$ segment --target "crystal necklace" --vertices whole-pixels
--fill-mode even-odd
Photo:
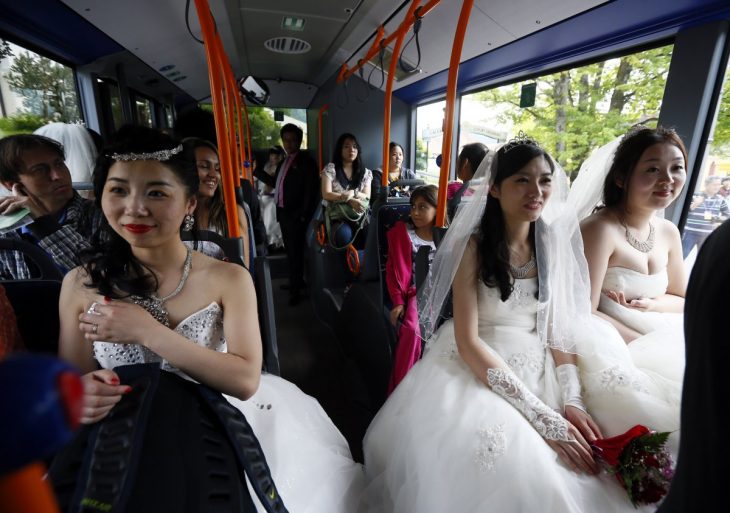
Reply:
[[[624,223],[622,223],[625,229],[625,237],[627,242],[634,248],[641,252],[646,253],[650,252],[653,249],[655,241],[655,232],[653,224],[649,221],[649,233],[647,238],[645,241],[641,241],[637,240],[635,236],[630,232],[628,226]]]
[[[524,279],[536,265],[536,260],[533,254],[528,262],[521,266],[515,266],[510,262],[509,264],[510,272],[514,278],[519,279]]]
[[[165,302],[179,294],[183,288],[190,273],[192,260],[192,250],[186,247],[187,253],[183,268],[182,275],[178,286],[169,294],[163,297],[159,297],[155,293],[148,297],[133,295],[131,297],[132,302],[142,307],[150,313],[157,321],[169,328],[169,316],[167,311],[164,306]]]

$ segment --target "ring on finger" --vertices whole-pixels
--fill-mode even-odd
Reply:
[[[92,330],[92,334],[97,334],[98,330],[98,326],[97,324],[93,324]]]

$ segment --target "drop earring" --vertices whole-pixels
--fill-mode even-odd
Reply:
[[[191,214],[186,214],[183,221],[182,227],[182,231],[188,232],[191,231],[194,225],[195,219],[193,215]]]

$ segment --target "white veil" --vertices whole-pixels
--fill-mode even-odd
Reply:
[[[566,203],[568,191],[568,181],[564,171],[558,163],[551,159],[554,167],[552,194],[536,224],[535,237],[535,249],[539,278],[537,329],[541,341],[547,346],[567,352],[577,352],[577,346],[590,328],[591,317],[590,284],[577,217],[574,210]],[[429,340],[438,325],[444,303],[448,297],[454,277],[470,237],[478,233],[489,196],[488,191],[496,173],[498,162],[498,149],[489,152],[480,165],[470,183],[473,193],[470,197],[464,197],[455,217],[438,249],[423,288],[419,294],[419,319],[423,327],[425,340]],[[506,144],[521,144],[511,141]]]
[[[571,186],[567,201],[574,209],[579,220],[588,217],[601,202],[603,198],[603,191],[605,179],[612,164],[616,150],[623,138],[622,135],[595,150],[582,164],[576,177]]]

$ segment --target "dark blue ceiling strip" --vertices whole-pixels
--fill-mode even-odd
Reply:
[[[121,46],[74,11],[59,0],[0,0],[0,31],[11,41],[26,45],[65,62],[76,65],[86,64],[106,55],[120,52],[124,50]]]
[[[474,89],[489,82],[505,81],[513,77],[535,74],[547,69],[565,66],[573,62],[584,61],[607,53],[616,52],[673,36],[681,29],[715,20],[730,19],[730,3],[726,0],[615,0],[596,8],[464,62],[460,65],[458,87],[459,91]],[[447,69],[397,90],[394,95],[409,104],[416,104],[444,95],[446,90]]]

